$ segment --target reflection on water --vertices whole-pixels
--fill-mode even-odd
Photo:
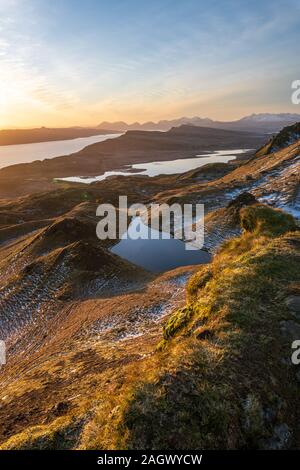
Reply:
[[[135,174],[135,173],[125,172],[119,171],[106,171],[104,174],[96,177],[83,177],[79,176],[60,178],[55,178],[55,180],[60,181],[64,181],[76,183],[82,183],[89,184],[98,181],[102,181],[106,179],[111,176],[119,176],[117,175],[126,176],[131,176]],[[137,174],[142,174],[140,173],[136,173]]]
[[[118,137],[123,134],[105,134],[73,139],[57,141],[51,141],[35,143],[14,145],[0,146],[0,168],[21,163],[29,163],[38,160],[43,160],[47,158],[54,158],[59,156],[68,155],[78,151],[89,145],[99,142]]]
[[[242,154],[247,152],[251,149],[238,149],[236,150],[222,150],[209,153],[191,158],[179,159],[167,161],[160,161],[128,165],[128,171],[108,171],[99,176],[91,177],[82,177],[78,176],[62,178],[56,178],[59,180],[89,184],[98,181],[102,181],[111,176],[123,175],[124,176],[140,175],[152,177],[164,174],[180,174],[200,167],[210,163],[225,163],[236,158],[236,155]],[[135,173],[129,171],[134,169]]]
[[[210,263],[211,256],[204,250],[186,250],[185,243],[180,240],[172,238],[167,239],[163,239],[161,233],[150,228],[142,222],[140,217],[136,217],[131,222],[126,233],[122,237],[122,239],[110,250],[115,254],[135,264],[153,272],[167,271],[175,268],[181,266]],[[142,238],[134,239],[129,238],[135,236],[138,230]],[[154,239],[155,237],[160,239]]]
[[[155,162],[147,163],[136,164],[132,165],[132,169],[138,170],[142,171],[142,174],[152,177],[161,174],[176,174],[185,172],[205,165],[209,163],[225,163],[236,158],[236,155],[244,153],[248,151],[248,149],[238,149],[236,150],[223,150],[203,155],[198,155],[193,158],[182,159],[178,159],[170,161],[159,161]]]

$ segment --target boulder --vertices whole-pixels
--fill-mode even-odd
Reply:
[[[281,330],[285,337],[292,342],[296,340],[300,340],[300,324],[292,320],[286,320],[288,321],[283,321],[280,323],[281,327]]]

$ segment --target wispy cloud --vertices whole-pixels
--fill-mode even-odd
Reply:
[[[142,2],[133,0],[108,2],[67,0],[47,2],[43,0],[0,0],[0,126],[26,123],[43,124],[82,124],[103,119],[152,119],[183,114],[201,114],[221,118],[231,118],[257,109],[261,106],[271,109],[275,102],[287,111],[291,103],[284,101],[284,91],[289,85],[288,81],[296,72],[300,25],[298,0],[267,0],[263,2],[230,1],[205,3],[194,0],[181,1],[177,0]]]

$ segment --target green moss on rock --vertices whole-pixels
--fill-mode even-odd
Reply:
[[[169,319],[163,328],[163,339],[167,340],[179,333],[189,322],[193,314],[193,307],[188,305],[176,311]]]
[[[281,235],[290,231],[294,231],[298,229],[295,219],[290,215],[278,209],[273,209],[264,205],[255,205],[246,207],[241,210],[241,226],[246,232],[250,232],[271,237],[275,237]]]

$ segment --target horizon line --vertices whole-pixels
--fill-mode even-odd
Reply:
[[[55,129],[88,128],[96,128],[105,123],[113,124],[120,123],[130,126],[131,125],[145,125],[151,123],[156,125],[162,122],[174,121],[182,119],[196,119],[209,120],[213,122],[222,122],[227,123],[236,122],[248,117],[264,115],[299,115],[300,118],[300,112],[294,112],[282,111],[274,112],[267,111],[263,112],[242,115],[238,118],[227,120],[214,119],[207,116],[203,117],[199,115],[173,117],[155,120],[137,121],[126,121],[121,119],[117,120],[109,121],[104,119],[97,124],[77,124],[66,126],[50,126],[46,124],[35,124],[29,127],[15,126],[1,127],[0,131],[13,130],[24,130],[43,129],[41,128],[50,129]]]

